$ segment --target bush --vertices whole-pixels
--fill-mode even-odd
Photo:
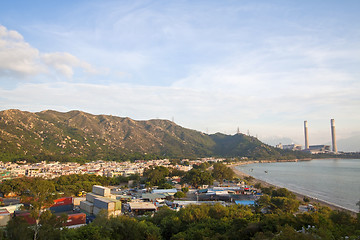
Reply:
[[[253,186],[256,188],[259,189],[263,188],[262,187],[261,183],[257,183]]]
[[[185,187],[180,190],[184,193],[187,193],[189,190],[189,188],[187,187]]]
[[[175,193],[174,197],[177,198],[182,198],[186,197],[186,194],[184,192],[178,191],[180,192]]]

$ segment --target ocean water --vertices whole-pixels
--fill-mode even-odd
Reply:
[[[360,159],[322,159],[318,160],[291,162],[259,163],[237,166],[237,169],[254,177],[275,185],[286,188],[292,191],[296,192],[334,204],[353,211],[358,212],[359,208],[356,204],[360,199]]]

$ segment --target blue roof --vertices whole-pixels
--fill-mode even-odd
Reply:
[[[235,203],[238,204],[247,206],[252,205],[254,205],[255,201],[251,200],[235,200]]]
[[[176,193],[177,191],[177,189],[156,189],[152,190],[152,193]]]

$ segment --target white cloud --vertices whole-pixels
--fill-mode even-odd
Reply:
[[[31,46],[27,43],[23,41],[23,37],[19,33],[15,31],[8,31],[5,27],[0,25],[0,77],[4,75],[8,76],[14,74],[20,76],[29,76],[34,75],[45,72],[46,70],[39,60],[39,51]]]
[[[55,53],[47,53],[42,55],[41,58],[46,65],[50,67],[52,67],[57,71],[69,78],[73,77],[74,72],[74,68],[80,68],[84,70],[86,72],[92,74],[96,74],[99,72],[88,63],[84,61],[79,60],[78,58],[68,53],[61,52],[57,52]]]
[[[34,74],[46,72],[97,84],[80,84],[76,81],[70,83],[59,77],[48,84],[27,84],[11,90],[0,90],[0,105],[4,108],[20,108],[24,110],[39,111],[47,108],[64,111],[75,109],[96,113],[103,113],[142,119],[175,117],[175,121],[184,126],[204,131],[234,133],[238,125],[244,133],[248,128],[252,134],[294,136],[302,136],[302,121],[307,119],[313,130],[320,129],[325,122],[326,128],[317,135],[319,139],[328,133],[328,119],[335,118],[338,124],[358,130],[360,118],[360,91],[358,66],[360,59],[358,35],[353,25],[344,24],[340,29],[328,22],[321,23],[319,13],[306,15],[306,22],[299,21],[298,7],[269,5],[258,7],[259,3],[241,6],[216,3],[188,5],[168,3],[164,4],[130,1],[120,5],[115,2],[95,2],[86,7],[75,9],[63,19],[25,27],[32,32],[50,49],[73,49],[65,51],[77,52],[91,61],[111,67],[114,73],[105,80],[100,78],[81,78],[77,72],[94,73],[98,71],[89,64],[71,54],[58,52],[42,53],[25,42],[20,34],[3,27],[0,33],[0,55],[2,50],[2,43],[14,42],[25,44],[24,49],[33,54],[26,58]],[[134,85],[110,84],[115,82],[130,82]],[[22,70],[23,75],[30,75],[29,71]],[[342,19],[329,17],[337,21]],[[81,15],[85,18],[75,18]]]
[[[54,69],[56,73],[60,73],[60,75],[68,78],[72,77],[76,68],[82,69],[85,72],[91,74],[96,74],[100,72],[88,63],[77,58],[69,53],[64,52],[46,53],[40,53],[39,50],[33,47],[25,41],[22,35],[15,31],[9,30],[0,24],[0,77],[4,76],[9,77],[28,77],[40,74],[49,73]]]

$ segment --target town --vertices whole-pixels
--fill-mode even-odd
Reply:
[[[75,195],[71,196],[62,195],[46,206],[42,206],[40,213],[49,210],[57,216],[65,214],[69,217],[64,225],[71,228],[80,227],[93,221],[97,215],[102,213],[110,216],[125,215],[135,217],[154,213],[161,207],[166,206],[175,211],[190,205],[205,203],[210,204],[219,204],[226,206],[233,204],[254,205],[255,201],[260,197],[261,193],[254,187],[246,184],[244,180],[237,179],[233,181],[224,179],[220,181],[204,182],[195,183],[190,180],[187,182],[181,181],[181,176],[166,177],[166,189],[153,185],[159,182],[143,184],[130,180],[125,184],[114,186],[105,186],[93,185],[91,192],[82,191]],[[63,176],[76,175],[90,175],[110,178],[135,176],[143,177],[152,169],[170,169],[174,171],[185,173],[200,166],[205,166],[211,169],[217,164],[228,169],[223,162],[227,159],[219,158],[204,158],[195,160],[184,159],[175,162],[168,159],[146,161],[140,160],[133,162],[114,162],[96,161],[83,164],[71,162],[64,163],[54,162],[45,162],[29,164],[23,161],[15,163],[0,163],[1,171],[1,181],[3,181],[25,177],[29,179],[53,179]],[[18,217],[23,218],[30,225],[36,224],[36,219],[32,217],[30,209],[25,209],[30,203],[24,202],[22,198],[12,191],[2,197],[2,206],[0,210],[0,226],[6,226],[10,219]]]
[[[203,158],[195,160],[183,159],[178,163],[174,165],[169,159],[157,160],[135,160],[134,162],[124,161],[126,162],[104,161],[100,160],[82,164],[74,162],[67,162],[63,163],[57,162],[49,162],[43,161],[39,163],[28,163],[25,161],[17,161],[16,163],[8,162],[4,163],[0,161],[0,180],[22,177],[40,177],[48,179],[54,178],[65,175],[78,174],[91,174],[108,177],[123,176],[128,176],[134,174],[138,174],[142,175],[145,169],[151,166],[157,166],[172,167],[182,171],[187,171],[191,169],[193,165],[199,165],[206,162],[223,162],[225,158]],[[185,162],[187,165],[180,164]]]
[[[353,215],[343,211],[334,211],[305,196],[297,195],[284,188],[276,187],[260,181],[238,171],[234,166],[254,162],[246,159],[203,158],[195,160],[186,159],[139,160],[132,162],[116,162],[96,161],[83,164],[75,163],[45,162],[30,164],[23,161],[12,163],[1,163],[2,177],[0,187],[0,234],[9,239],[194,239],[197,235],[211,239],[219,232],[226,235],[226,239],[247,239],[266,228],[277,226],[272,219],[286,216],[287,221],[303,227],[301,229],[292,227],[283,230],[287,233],[299,236],[303,234],[318,234],[320,223],[316,219],[318,215],[332,220],[345,219],[350,228],[333,233],[347,236],[348,231],[355,232],[356,226]],[[236,224],[239,220],[239,229],[226,228],[228,223]],[[257,229],[253,230],[252,220],[256,222]]]

